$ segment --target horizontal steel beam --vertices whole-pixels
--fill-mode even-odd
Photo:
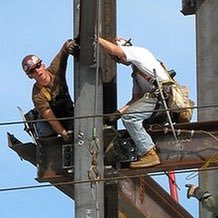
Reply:
[[[192,216],[180,205],[156,182],[152,178],[148,177],[141,177],[136,179],[129,179],[123,180],[119,182],[119,207],[121,211],[127,211],[128,215],[128,218],[143,217],[170,217],[168,218],[182,217],[191,218]]]
[[[218,159],[218,121],[210,121],[212,122],[207,122],[188,124],[179,125],[175,126],[177,137],[178,140],[175,140],[172,130],[168,127],[162,127],[156,126],[149,130],[150,133],[156,144],[158,154],[161,160],[161,164],[160,165],[148,168],[134,169],[127,168],[115,169],[108,170],[106,173],[106,176],[111,177],[118,173],[122,173],[122,175],[129,175],[146,174],[152,172],[156,172],[174,170],[188,169],[199,168],[203,167],[207,165],[207,167],[218,166],[218,162],[214,161]],[[126,136],[126,141],[130,140],[130,144],[132,142],[127,133],[123,131],[124,139]],[[113,146],[111,146],[111,150],[113,150]]]
[[[23,143],[19,140],[13,135],[9,133],[7,133],[8,139],[8,146],[17,153],[19,157],[23,160],[25,160],[31,163],[35,166],[37,167],[37,176],[36,180],[39,182],[49,182],[55,186],[55,187],[63,192],[67,195],[72,199],[74,199],[74,185],[72,184],[62,184],[61,186],[61,182],[68,182],[73,181],[73,177],[72,173],[68,174],[65,169],[60,172],[61,156],[60,154],[61,150],[61,142],[59,141],[60,144],[54,143],[54,139],[53,139],[49,142],[53,142],[57,147],[53,147],[53,144],[48,143],[47,149],[45,148],[40,152],[44,153],[45,151],[49,152],[47,155],[45,152],[44,157],[46,155],[50,157],[52,157],[52,155],[49,156],[49,154],[52,149],[53,151],[57,148],[58,158],[55,154],[55,158],[51,159],[47,159],[47,163],[45,160],[39,163],[39,166],[37,163],[37,145],[33,143],[29,142],[30,143]],[[55,184],[60,182],[60,185]]]
[[[104,177],[105,181],[118,182],[119,186],[118,193],[118,207],[121,213],[130,215],[133,214],[138,214],[139,217],[147,216],[151,211],[158,211],[159,215],[168,213],[167,217],[190,217],[190,215],[176,203],[172,202],[170,196],[162,190],[156,183],[146,176],[143,185],[144,189],[144,202],[146,199],[146,204],[138,202],[143,200],[141,191],[141,198],[139,194],[140,186],[139,181],[141,177],[146,175],[151,172],[157,172],[195,168],[202,167],[209,163],[209,166],[217,166],[217,162],[209,162],[218,158],[218,142],[217,138],[218,134],[218,121],[213,121],[205,122],[200,122],[175,125],[177,137],[177,141],[175,140],[171,129],[168,127],[153,126],[148,130],[157,145],[157,150],[162,162],[160,165],[154,167],[138,169],[122,168],[121,169],[109,168],[105,169]],[[23,143],[10,133],[8,133],[8,146],[12,149],[23,159],[37,166],[37,180],[40,182],[49,182],[74,200],[74,184],[63,184],[57,185],[58,182],[74,182],[73,172],[69,173],[67,169],[62,169],[62,149],[63,141],[59,138],[47,138],[38,141],[39,145],[32,143]],[[106,129],[104,132],[104,139],[105,149],[113,149],[113,144],[117,139],[122,138],[130,140],[128,133],[124,130],[117,131],[113,129]],[[133,213],[127,210],[127,208],[132,208]],[[180,213],[187,215],[179,216]],[[149,210],[148,205],[152,205]],[[134,176],[138,178],[133,179]],[[132,179],[128,178],[129,175]],[[138,203],[136,205],[136,199]]]
[[[24,159],[25,160],[31,163],[36,166],[36,145],[34,143],[30,142],[27,143],[23,143],[14,136],[13,134],[7,133],[8,143],[9,148],[10,148],[15,151],[22,160]]]
[[[118,171],[120,171],[126,175],[134,175],[140,173],[145,173],[161,171],[176,170],[195,168],[200,168],[206,164],[210,166],[217,166],[218,162],[210,161],[218,158],[218,121],[212,121],[208,122],[205,122],[175,125],[178,141],[175,140],[171,130],[169,127],[154,127],[149,130],[157,146],[157,150],[162,163],[159,165],[154,167],[141,169],[135,169],[123,168],[118,170],[113,168],[105,171],[105,176],[109,177]],[[72,179],[72,176],[67,169],[63,169],[61,165],[62,161],[62,149],[63,141],[59,138],[48,138],[40,141],[40,145],[38,157],[39,158],[38,165],[38,181],[48,181],[54,179],[54,181],[60,180]],[[37,152],[36,145],[32,143],[22,143],[12,135],[8,133],[8,140],[9,147],[16,151],[20,157],[36,165],[36,154]],[[105,149],[109,148],[113,150],[113,144],[116,140],[117,136],[119,140],[120,135],[127,140],[130,140],[128,133],[124,130],[117,132],[109,130],[106,130],[104,135],[105,141]]]

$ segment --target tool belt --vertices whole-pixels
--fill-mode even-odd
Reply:
[[[146,92],[144,96],[150,98],[157,98],[157,96],[155,92],[149,93],[151,92],[147,92],[147,94]]]
[[[144,93],[148,93],[152,94],[149,96],[153,98],[155,97],[154,92],[156,91],[157,87],[156,79],[155,78],[145,74],[139,70],[136,66],[133,66],[133,71],[131,76],[134,78],[136,78],[137,75],[141,75],[139,76],[142,77],[146,82],[144,86],[144,90],[143,88]],[[140,84],[139,86],[141,87]],[[137,79],[136,80],[137,82]]]

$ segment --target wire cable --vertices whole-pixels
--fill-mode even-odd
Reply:
[[[164,172],[160,172],[158,173],[152,173],[148,174],[143,173],[139,173],[132,175],[123,175],[105,178],[99,178],[97,181],[96,179],[92,180],[86,179],[88,180],[72,181],[64,182],[60,182],[49,184],[39,185],[21,186],[6,188],[0,188],[0,192],[16,191],[21,190],[33,189],[51,187],[55,186],[70,185],[79,184],[83,183],[104,182],[109,182],[114,181],[116,182],[121,180],[130,179],[139,178],[143,176],[151,176],[155,177],[156,176],[165,175],[165,173]],[[175,174],[182,174],[192,172],[196,172],[211,171],[218,170],[218,167],[210,167],[212,168],[202,169],[197,169],[185,170],[175,171]],[[117,171],[116,173],[113,174],[117,174]]]
[[[43,185],[29,186],[25,186],[8,188],[4,188],[0,189],[0,192],[7,191],[20,190],[36,188],[51,187],[51,186],[60,185],[72,184],[83,183],[93,182],[94,181],[88,180],[84,180],[82,181],[73,181],[69,183],[70,182],[56,183]],[[193,173],[197,173],[201,171],[205,171],[214,170],[218,169],[218,167],[208,167],[210,163],[217,163],[218,160],[214,160],[214,154],[200,169],[194,170],[178,171],[174,173],[176,174],[181,173],[185,173],[189,172]],[[141,176],[145,174],[135,174],[137,175],[127,176],[123,176],[108,178],[102,178],[97,181],[99,182],[103,181],[105,182],[115,180],[119,180],[123,179],[140,177]],[[12,122],[4,122],[0,123],[0,126],[9,125],[21,124],[26,123],[23,121],[16,121]],[[196,106],[192,108],[198,109],[211,108],[218,107],[218,105],[206,105],[202,106]],[[61,118],[58,120],[75,119],[81,119],[89,117],[93,117],[93,115],[90,115],[90,116]],[[201,132],[207,134],[213,138],[217,141],[218,141],[217,137],[215,136],[211,133],[206,131],[198,130],[196,130],[200,133]],[[165,175],[164,171],[163,173],[152,173],[151,176]],[[42,119],[41,120],[37,120],[33,122],[43,122],[47,120]],[[104,114],[102,115],[94,115],[97,116],[108,116],[108,114]],[[160,110],[154,110],[157,111],[166,111],[162,109]],[[32,123],[33,121],[26,121]],[[97,182],[96,179],[94,182]],[[181,130],[184,131],[186,130]]]
[[[39,119],[28,121],[12,121],[0,122],[0,126],[12,125],[16,125],[20,124],[29,123],[44,122],[49,121],[60,120],[58,121],[65,120],[83,119],[86,119],[96,117],[107,117],[112,115],[114,113],[107,113],[109,114],[104,114],[88,115],[84,116],[70,117],[59,118],[49,119]],[[213,108],[217,108],[218,106],[218,104],[214,104],[216,105],[207,105],[201,106],[187,107],[182,109],[202,109]],[[157,112],[174,111],[178,111],[174,109],[156,109],[151,111],[149,110],[141,111],[140,113]],[[123,113],[126,114],[131,114],[138,113],[140,112],[131,112],[127,113]],[[177,110],[181,110],[182,108],[181,108]]]

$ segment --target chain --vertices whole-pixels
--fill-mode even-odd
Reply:
[[[101,176],[98,170],[97,169],[97,157],[99,153],[100,148],[99,145],[99,140],[96,135],[96,128],[93,128],[93,135],[92,140],[89,147],[89,151],[92,157],[91,164],[91,166],[88,171],[88,179],[93,182],[90,182],[90,183],[92,194],[94,201],[95,201],[96,209],[97,218],[99,218],[100,217],[99,212],[99,204],[97,196],[98,194],[98,180],[101,179]],[[96,189],[94,192],[94,188],[96,185]]]
[[[141,205],[144,201],[145,197],[145,187],[144,176],[142,176],[138,179],[140,179],[139,183],[140,181],[139,186],[139,198]]]
[[[89,180],[99,180],[101,178],[100,174],[97,169],[97,152],[95,151],[93,151],[92,156],[91,166],[88,171],[88,176]]]
[[[93,128],[93,133],[92,140],[89,147],[89,151],[92,157],[91,166],[88,171],[88,176],[89,180],[97,180],[101,178],[100,174],[97,169],[97,157],[99,153],[100,148],[99,145],[99,140],[96,135],[96,128]]]

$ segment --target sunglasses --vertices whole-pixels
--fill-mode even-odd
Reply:
[[[36,66],[27,73],[28,75],[33,74],[35,70],[40,68],[42,64],[41,62],[40,62],[36,64]]]

